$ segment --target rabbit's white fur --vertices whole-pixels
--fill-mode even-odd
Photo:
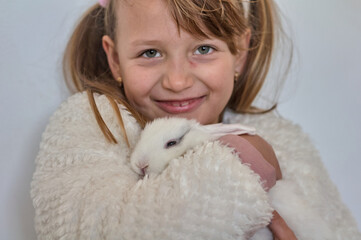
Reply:
[[[216,124],[205,126],[201,125],[194,120],[189,120],[182,118],[161,118],[155,120],[147,125],[143,131],[133,151],[131,158],[131,164],[133,169],[139,174],[145,174],[139,170],[147,165],[147,174],[159,174],[169,163],[172,159],[176,159],[194,147],[207,141],[215,140],[221,136],[228,134],[240,134],[244,133],[255,134],[255,129],[241,125],[231,124],[228,126],[224,124]],[[333,238],[332,232],[321,217],[314,213],[304,200],[299,197],[300,193],[296,186],[289,181],[285,180],[280,180],[269,192],[270,200],[274,207],[301,239],[322,239],[327,240]],[[251,240],[261,240],[272,239],[272,235],[268,229],[264,228],[255,233]],[[171,141],[175,141],[173,146],[167,147],[167,143]],[[316,220],[317,225],[313,224]]]
[[[199,144],[216,139],[227,134],[233,134],[237,135],[244,134],[255,134],[255,130],[256,129],[239,124],[222,124],[222,123],[203,126],[194,120],[189,120],[182,118],[171,117],[173,118],[159,118],[146,125],[140,136],[140,138],[135,146],[131,156],[131,166],[138,174],[143,175],[142,169],[146,168],[147,174],[159,174],[169,163],[173,159],[177,158],[182,155],[188,150]],[[167,144],[172,142],[174,145],[168,147]]]

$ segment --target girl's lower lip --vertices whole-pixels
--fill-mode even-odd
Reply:
[[[190,112],[199,107],[203,102],[206,96],[202,96],[202,97],[176,101],[156,101],[157,105],[164,111],[171,114],[178,114],[183,113]]]

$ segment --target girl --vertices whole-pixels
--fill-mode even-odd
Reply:
[[[139,183],[136,174],[130,170],[127,160],[140,128],[148,121],[160,117],[175,116],[198,120],[201,124],[212,124],[220,121],[252,123],[275,146],[281,162],[303,150],[301,146],[293,151],[284,147],[284,140],[269,127],[289,128],[288,139],[301,134],[297,128],[269,113],[273,108],[266,110],[255,108],[252,104],[266,77],[273,51],[275,14],[271,0],[253,1],[245,4],[240,1],[227,1],[135,0],[131,1],[112,0],[95,5],[86,13],[70,40],[64,59],[65,72],[79,93],[70,98],[54,115],[44,135],[37,161],[37,167],[32,184],[32,193],[36,214],[36,226],[39,238],[92,239],[125,239],[150,238],[171,239],[178,234],[177,229],[190,239],[201,236],[205,239],[219,239],[216,234],[223,230],[226,237],[229,229],[225,227],[208,236],[213,226],[210,222],[214,217],[213,212],[200,211],[201,220],[195,220],[196,230],[192,232],[184,219],[194,206],[194,202],[180,201],[173,184],[170,190],[158,189],[153,196],[149,191],[157,183],[155,179]],[[226,136],[220,141],[235,148],[244,163],[248,163],[264,182],[264,189],[271,188],[282,176],[275,153],[267,142],[258,136]],[[248,227],[230,236],[248,237],[270,221],[267,205],[260,205],[261,217],[255,217],[256,221],[247,223],[227,221],[230,214],[218,218],[223,222]],[[276,211],[269,228],[277,239],[295,239],[294,234]],[[212,186],[213,191],[205,190],[197,195],[196,188],[187,188],[197,202],[202,202],[203,196],[211,202],[219,197],[211,197],[217,187],[228,188],[227,176],[213,176],[220,184]],[[318,164],[316,155],[305,138],[303,144],[311,149],[307,156],[292,160],[310,167],[309,158]],[[252,190],[244,188],[245,195],[253,199],[262,199],[262,193],[256,185]],[[290,179],[294,178],[297,183],[304,175],[289,164],[290,170],[284,171]],[[343,225],[353,225],[350,215],[338,213],[334,219],[343,217]],[[330,184],[333,206],[344,208]],[[340,226],[335,235],[354,236],[353,230],[344,230]],[[259,183],[258,177],[246,172],[248,184]],[[184,208],[188,211],[180,218],[169,218],[176,211]],[[330,185],[328,178],[321,183],[313,183],[314,190]],[[210,189],[205,176],[201,173],[201,189]],[[299,184],[305,196],[314,196],[303,186]],[[226,212],[225,203],[215,207],[221,212]],[[167,198],[159,200],[159,196],[170,193]],[[201,159],[218,154],[217,150],[213,152]],[[252,113],[257,115],[237,114],[231,112]],[[320,212],[327,218],[328,209]],[[336,225],[334,220],[329,218],[330,225]],[[254,209],[250,202],[247,208]],[[318,201],[314,206],[323,205]],[[190,173],[187,179],[194,177]],[[204,230],[204,235],[197,235]],[[179,183],[173,179],[172,184]]]

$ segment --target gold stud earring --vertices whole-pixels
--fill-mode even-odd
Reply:
[[[239,73],[237,72],[235,72],[234,77],[234,82],[237,82],[239,75]]]
[[[117,80],[119,83],[120,84],[122,84],[122,78],[120,77],[118,77]]]

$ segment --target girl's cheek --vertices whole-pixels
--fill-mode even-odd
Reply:
[[[131,64],[133,65],[129,65],[124,69],[125,77],[129,82],[129,83],[138,85],[139,84],[145,81],[143,80],[146,78],[147,78],[152,75],[154,70],[151,69],[153,68],[144,67],[137,64]]]
[[[191,60],[189,62],[191,70],[192,69],[196,69],[198,66],[198,65],[197,61]]]
[[[201,64],[197,63],[196,73],[204,79],[211,83],[216,85],[217,86],[221,86],[223,81],[224,84],[224,79],[228,76],[230,71],[225,64],[224,64],[220,62],[213,62],[211,63]]]

